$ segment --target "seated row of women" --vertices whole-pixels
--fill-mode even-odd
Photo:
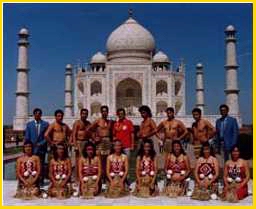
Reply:
[[[160,192],[157,181],[158,166],[152,140],[145,140],[138,151],[136,163],[136,183],[135,188],[132,194],[138,197],[150,197],[158,195],[166,195],[170,197],[174,197],[186,195],[198,200],[207,200],[219,198],[231,202],[236,202],[244,198],[248,195],[248,182],[250,178],[249,169],[247,162],[240,158],[239,146],[234,146],[231,152],[231,160],[227,161],[224,167],[224,171],[223,178],[219,179],[219,164],[217,159],[214,155],[213,150],[208,142],[202,145],[200,158],[196,161],[195,167],[192,172],[189,160],[179,141],[173,141],[172,146],[173,151],[166,156],[164,170],[164,187]],[[49,166],[49,175],[50,183],[48,191],[41,192],[38,183],[40,171],[40,159],[36,156],[32,154],[32,145],[29,141],[24,144],[24,156],[18,158],[16,167],[18,183],[18,188],[15,197],[25,199],[31,199],[35,197],[55,197],[61,199],[68,198],[72,195],[84,198],[92,198],[102,192],[102,178],[105,174],[107,178],[107,188],[104,192],[106,197],[115,198],[130,194],[127,184],[128,168],[129,168],[127,156],[122,153],[122,143],[118,140],[114,142],[113,152],[107,158],[106,172],[103,171],[100,157],[96,155],[95,145],[89,141],[84,147],[83,154],[79,159],[77,163],[79,183],[79,192],[72,187],[71,179],[72,171],[71,161],[68,155],[67,149],[64,144],[58,144],[53,151],[53,157],[50,161]],[[194,178],[195,184],[193,191],[188,191],[189,177]],[[224,182],[224,186],[223,193],[218,188],[218,181]]]

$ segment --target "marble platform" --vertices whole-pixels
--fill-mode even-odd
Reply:
[[[109,206],[120,205],[143,205],[148,206],[157,205],[161,205],[165,206],[170,205],[235,205],[252,205],[252,199],[253,201],[252,192],[252,180],[250,180],[249,185],[249,196],[243,200],[238,203],[231,203],[223,202],[219,200],[201,201],[193,200],[188,197],[180,197],[172,199],[167,197],[161,196],[154,197],[145,199],[143,198],[138,198],[131,195],[124,197],[116,199],[112,199],[106,198],[102,195],[89,200],[81,199],[77,197],[72,197],[69,199],[63,200],[59,200],[51,198],[45,199],[39,199],[31,201],[27,201],[14,198],[12,197],[15,193],[17,185],[17,181],[3,181],[3,205],[32,205],[36,206],[49,205],[91,205]],[[194,185],[194,181],[190,181],[189,189],[192,189]],[[163,188],[163,181],[158,183],[160,190]],[[134,184],[132,184],[131,187],[134,188]]]

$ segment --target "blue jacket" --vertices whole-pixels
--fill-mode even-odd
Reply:
[[[47,149],[47,143],[45,138],[44,137],[45,132],[47,129],[49,125],[48,122],[41,120],[40,123],[40,128],[38,137],[37,138],[37,133],[35,121],[34,120],[29,122],[28,122],[26,126],[25,135],[25,141],[29,140],[30,141],[32,142],[34,146],[33,147],[33,153],[36,154],[40,154],[46,153]],[[39,145],[41,146],[36,146],[36,144]]]
[[[226,118],[224,132],[223,136],[224,142],[224,147],[226,150],[230,150],[234,144],[235,145],[237,142],[239,133],[239,129],[237,121],[235,118],[228,116]],[[216,123],[217,139],[217,143],[220,144],[221,142],[220,132],[221,126],[221,118],[217,119]]]

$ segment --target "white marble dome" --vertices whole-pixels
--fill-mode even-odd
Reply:
[[[29,33],[28,29],[24,28],[21,28],[21,30],[19,32],[20,35],[29,35]]]
[[[96,54],[92,56],[90,63],[105,63],[106,61],[106,56],[100,52],[97,52]]]
[[[162,63],[160,62],[165,63],[170,63],[170,61],[167,55],[161,51],[160,51],[154,55],[153,60],[154,63]]]
[[[112,32],[108,38],[106,46],[108,52],[136,50],[140,50],[152,52],[155,48],[155,41],[152,35],[149,31],[139,24],[132,18],[130,17],[127,21]]]

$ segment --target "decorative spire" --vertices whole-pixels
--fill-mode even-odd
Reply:
[[[131,8],[128,10],[129,18],[132,18],[133,14],[133,10]]]

